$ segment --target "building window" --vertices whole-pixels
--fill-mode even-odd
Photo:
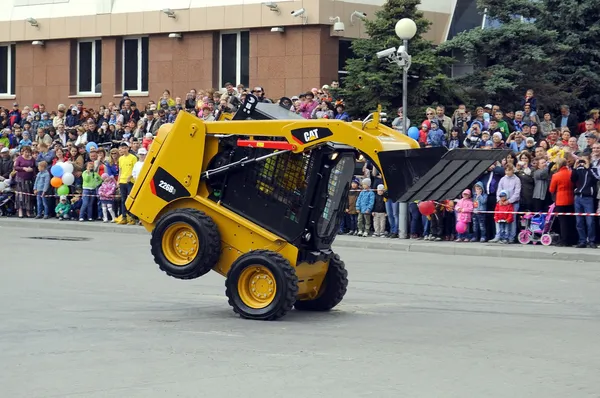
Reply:
[[[352,50],[352,41],[348,40],[340,39],[338,46],[339,50],[338,55],[338,80],[341,87],[344,81],[348,74],[346,70],[346,63],[348,59],[354,58],[354,54]]]
[[[77,90],[78,94],[100,93],[101,81],[102,49],[102,44],[101,40],[85,40],[78,42],[77,53]]]
[[[224,87],[225,83],[229,82],[235,85],[242,84],[247,87],[249,83],[249,31],[242,31],[240,32],[229,32],[221,33],[220,40],[220,77],[219,79],[220,87]]]
[[[127,38],[123,40],[123,91],[132,92],[148,92],[148,75],[149,53],[149,37],[142,37],[140,38]]]
[[[0,95],[15,95],[15,74],[16,68],[15,45],[0,45]]]

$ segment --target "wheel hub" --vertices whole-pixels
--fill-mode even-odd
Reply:
[[[195,231],[190,225],[182,223],[175,223],[167,228],[164,234],[162,243],[163,247],[163,252],[170,263],[179,266],[187,266],[196,256],[200,248],[199,245],[199,240]]]
[[[259,309],[268,306],[274,299],[276,292],[276,282],[274,277],[270,270],[263,266],[250,266],[242,271],[238,283],[238,289],[240,297],[245,304],[252,308]]]

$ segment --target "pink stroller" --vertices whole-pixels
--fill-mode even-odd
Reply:
[[[518,235],[518,239],[521,244],[527,244],[531,242],[534,244],[540,242],[545,246],[550,246],[556,238],[555,234],[551,233],[551,229],[555,218],[554,212],[555,204],[551,204],[546,215],[529,213],[525,214],[522,218],[522,224],[524,228]]]

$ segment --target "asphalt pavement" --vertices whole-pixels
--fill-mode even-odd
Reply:
[[[224,279],[214,272],[194,281],[177,281],[160,272],[151,259],[148,236],[137,233],[95,232],[54,229],[11,228],[4,224],[0,231],[0,396],[13,398],[70,397],[212,397],[378,397],[489,397],[599,397],[600,347],[597,343],[600,326],[600,264],[534,259],[525,260],[337,247],[349,270],[350,284],[346,299],[331,313],[304,313],[293,311],[278,322],[243,321],[231,312],[224,295]]]
[[[419,253],[435,253],[445,255],[477,256],[503,258],[512,260],[525,259],[558,260],[600,263],[600,249],[565,247],[533,245],[512,244],[508,245],[487,243],[474,243],[434,242],[405,239],[390,239],[370,237],[359,237],[343,235],[336,237],[334,248],[350,248],[379,249]],[[148,232],[140,226],[118,225],[109,223],[68,221],[23,219],[1,217],[0,222],[0,228],[18,227],[35,229],[40,228],[71,231],[74,235],[80,232],[103,232],[132,234],[148,236]]]

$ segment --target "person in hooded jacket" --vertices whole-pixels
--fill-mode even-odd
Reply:
[[[576,213],[594,213],[594,198],[597,192],[597,180],[590,168],[590,161],[589,157],[583,157],[576,161],[575,169],[571,173],[571,182],[575,185],[574,196],[574,209]],[[597,248],[595,241],[596,237],[595,228],[595,221],[593,216],[578,216],[576,218],[576,227],[579,239],[577,247],[582,248],[588,247],[593,248]]]
[[[487,196],[486,209],[494,209],[497,202],[497,194],[496,196],[499,181],[505,175],[504,170],[499,163],[497,163],[489,167],[486,173],[484,173],[480,180],[484,188],[484,192]],[[487,214],[485,215],[486,233],[486,239],[489,240],[494,237],[496,228],[493,215]]]
[[[561,213],[572,213],[574,206],[574,186],[571,177],[571,172],[567,165],[567,160],[563,158],[559,158],[556,162],[556,167],[558,171],[552,176],[549,189],[549,192],[555,195],[555,211]],[[559,215],[558,219],[560,227],[560,237],[559,246],[569,246],[573,241],[574,229],[572,216]]]

